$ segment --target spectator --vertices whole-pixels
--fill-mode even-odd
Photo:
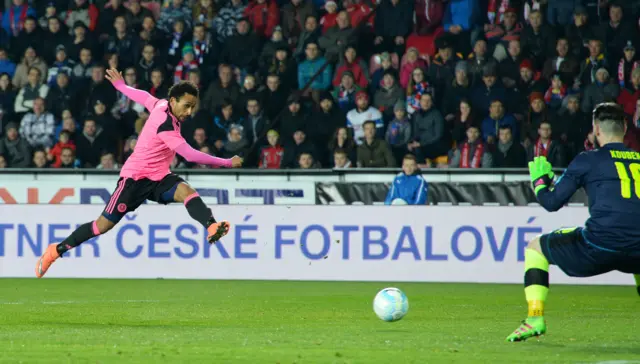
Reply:
[[[0,48],[0,74],[5,73],[6,73],[10,78],[13,77],[16,71],[16,64],[9,59],[8,56],[6,49],[2,48]]]
[[[152,12],[148,9],[142,6],[141,5],[141,0],[130,0],[128,3],[127,9],[125,13],[125,19],[127,24],[133,29],[137,32],[141,29],[145,17],[149,16],[153,17]],[[199,3],[194,6],[194,12],[198,8]],[[204,0],[209,2],[212,0]]]
[[[239,68],[242,74],[252,73],[257,70],[258,63],[258,59],[260,52],[260,40],[257,35],[252,32],[250,25],[246,18],[242,18],[237,22],[236,27],[237,33],[228,38],[225,42],[221,57],[222,61]]]
[[[534,92],[529,97],[529,110],[525,120],[523,123],[522,131],[520,136],[524,139],[525,147],[528,147],[530,142],[538,138],[538,131],[540,123],[551,119],[551,115],[549,115],[548,110],[545,103],[543,94],[539,92]]]
[[[345,71],[342,75],[340,83],[334,90],[332,94],[333,98],[337,101],[339,108],[345,113],[356,107],[356,94],[361,91],[361,88],[355,83],[353,73],[350,71]]]
[[[325,57],[330,60],[336,60],[342,49],[349,44],[355,44],[357,41],[357,35],[352,27],[351,27],[348,13],[343,10],[337,15],[337,26],[329,29],[324,35],[319,38],[318,43],[321,48],[325,51]],[[295,2],[300,0],[291,0]]]
[[[557,1],[552,1],[547,4],[547,20],[551,25],[558,26],[565,26],[571,23],[572,19],[572,10],[576,4],[576,0],[555,0]]]
[[[591,123],[591,119],[581,112],[580,107],[579,99],[577,95],[569,95],[566,99],[565,105],[559,111],[555,119],[552,120],[552,128],[565,148],[567,160],[571,159],[575,155],[581,150],[584,139],[592,127]]]
[[[619,94],[619,89],[618,85],[610,82],[609,72],[605,68],[600,68],[596,73],[596,81],[585,88],[582,103],[582,111],[590,114],[597,104],[607,101],[611,101],[616,100]]]
[[[49,1],[46,5],[45,11],[44,15],[40,16],[38,19],[38,24],[41,28],[46,29],[48,26],[48,20],[52,18],[57,19],[58,19],[59,13],[58,15],[55,1]],[[40,13],[41,12],[36,9],[36,13]]]
[[[25,27],[26,18],[36,16],[35,10],[29,6],[25,0],[12,0],[12,4],[7,11],[3,14],[2,21],[2,26],[7,33],[14,37],[16,37]]]
[[[142,88],[146,89],[152,96],[160,99],[168,97],[168,88],[165,82],[164,77],[164,73],[162,69],[157,68],[152,70],[151,75],[151,83]]]
[[[250,145],[255,144],[259,146],[263,144],[266,133],[271,127],[271,121],[264,115],[260,101],[256,98],[251,98],[247,100],[246,109],[248,113],[247,117],[244,121],[244,137]]]
[[[99,100],[105,104],[107,109],[111,109],[116,100],[116,92],[112,85],[108,82],[105,82],[105,68],[102,64],[97,64],[92,67],[91,79],[91,83],[88,89],[87,107],[92,107],[95,105],[97,100]]]
[[[574,86],[579,87],[586,87],[596,81],[596,74],[599,69],[609,69],[609,62],[602,50],[602,42],[597,39],[590,39],[588,43],[589,54],[586,60],[582,60],[579,78],[579,83]]]
[[[203,24],[195,24],[193,32],[193,41],[192,41],[194,56],[199,68],[204,72],[204,75],[207,80],[211,79],[216,66],[219,60],[220,51],[220,47],[215,38],[207,30]]]
[[[112,35],[109,36],[105,43],[105,53],[117,53],[123,67],[135,66],[140,51],[137,47],[133,36],[130,32],[127,27],[126,19],[124,15],[118,15],[112,24],[115,31]],[[120,0],[111,0],[117,2]]]
[[[346,151],[342,149],[336,149],[333,153],[333,168],[336,169],[345,169],[352,168],[353,166],[351,160],[350,160]]]
[[[542,75],[545,79],[549,80],[554,73],[559,73],[563,82],[569,87],[573,86],[573,82],[579,71],[579,67],[577,59],[569,53],[569,41],[565,38],[562,37],[557,39],[556,46],[556,56],[546,59],[543,69]]]
[[[97,169],[108,170],[115,170],[120,169],[120,164],[116,163],[115,158],[113,153],[106,151],[108,152],[103,152],[100,159],[100,164],[95,168]]]
[[[96,30],[98,23],[98,17],[99,13],[98,9],[94,4],[90,4],[88,0],[74,0],[74,4],[70,7],[66,14],[65,23],[69,28],[75,28],[77,22],[81,22],[85,27],[92,31]]]
[[[297,76],[298,74],[296,62],[290,56],[288,48],[280,45],[275,51],[274,55],[261,72],[263,77],[267,77],[267,75],[274,75],[278,77],[280,86],[282,87],[282,91],[288,92],[296,88],[297,84]]]
[[[21,137],[18,132],[18,124],[11,122],[6,125],[4,138],[0,139],[0,156],[4,156],[7,166],[13,168],[25,168],[29,166],[31,157],[31,147],[26,139]]]
[[[417,111],[420,107],[420,100],[423,95],[428,94],[433,97],[434,92],[434,88],[427,82],[423,68],[415,68],[412,72],[411,78],[406,88],[406,94],[407,112],[411,115]]]
[[[480,13],[478,2],[473,0],[451,0],[446,6],[443,23],[444,23],[444,30],[451,36],[457,51],[464,54],[470,53],[470,34],[479,17]]]
[[[320,168],[320,164],[315,161],[313,156],[311,153],[307,152],[303,152],[299,155],[298,160],[298,168],[303,169],[316,169]]]
[[[237,101],[238,105],[242,106],[246,114],[246,109],[247,101],[251,99],[255,99],[261,101],[261,104],[264,104],[260,98],[260,94],[257,89],[257,81],[254,75],[248,74],[244,77],[243,85],[240,90],[240,95]]]
[[[33,155],[33,159],[32,159],[30,167],[37,168],[48,168],[49,164],[46,158],[46,153],[45,151],[40,149],[41,150],[36,150]]]
[[[544,98],[548,108],[552,111],[557,111],[562,105],[564,100],[568,93],[567,87],[564,85],[560,74],[558,72],[552,76],[551,81],[551,85],[545,93]]]
[[[332,0],[327,0],[324,6],[326,14],[321,17],[320,21],[320,25],[322,25],[322,34],[324,34],[331,28],[337,25],[337,19],[338,11],[337,13],[338,7],[336,1]]]
[[[459,109],[460,102],[464,99],[468,99],[471,91],[471,83],[468,76],[469,68],[468,63],[464,61],[458,61],[455,70],[455,77],[452,83],[445,88],[445,95],[443,101],[442,111],[447,121],[452,121],[455,117]]]
[[[234,102],[238,99],[240,92],[240,88],[233,78],[232,75],[232,70],[230,66],[226,64],[221,64],[218,68],[218,79],[210,84],[205,94],[202,104],[207,109],[212,111],[217,109],[220,105],[221,101],[227,98]],[[244,108],[247,105],[240,105]]]
[[[328,146],[331,153],[335,153],[336,150],[343,150],[347,155],[350,161],[357,161],[356,145],[352,135],[350,133],[348,128],[344,127],[339,127],[341,128],[336,129],[331,141],[330,141]]]
[[[365,137],[363,128],[365,121],[372,121],[376,126],[379,135],[382,135],[382,131],[384,124],[380,111],[369,105],[369,95],[364,91],[359,91],[356,95],[356,108],[348,112],[346,116],[348,127],[353,130],[354,139],[359,146],[364,142]]]
[[[320,92],[326,90],[331,86],[332,74],[332,70],[331,66],[324,57],[319,56],[318,44],[312,41],[307,43],[305,51],[306,56],[306,60],[300,63],[298,70],[298,88],[303,89],[310,82],[312,77],[322,69],[321,74],[313,80],[309,86],[309,90],[314,98],[314,100],[318,100]]]
[[[114,23],[118,17],[122,17],[126,21],[127,10],[123,4],[123,0],[108,0],[107,4],[99,11],[98,23],[98,27],[97,31],[98,35],[102,38],[108,37],[112,32]]]
[[[99,56],[102,49],[98,48],[93,41],[93,37],[89,34],[87,29],[82,22],[77,22],[72,29],[72,39],[68,46],[68,53],[69,57],[75,61],[80,60],[81,51],[84,49],[88,49],[90,52],[92,60],[94,56]],[[53,58],[54,54],[51,55]]]
[[[158,66],[157,62],[157,58],[155,47],[151,44],[145,44],[142,50],[142,56],[138,62],[136,66],[136,70],[138,78],[142,83],[147,84],[151,83],[151,72]]]
[[[181,81],[187,80],[188,74],[191,70],[198,70],[199,65],[195,58],[193,47],[190,43],[186,43],[182,50],[182,58],[175,68],[174,73],[174,83],[178,83]]]
[[[454,117],[451,121],[451,132],[452,138],[455,143],[460,143],[464,142],[467,137],[466,135],[466,131],[471,125],[475,125],[478,121],[479,122],[473,113],[472,107],[470,101],[467,99],[461,99],[458,105],[458,109]]]
[[[168,52],[167,39],[169,38],[169,34],[158,28],[157,29],[155,18],[152,16],[146,16],[143,18],[142,29],[139,34],[140,40],[154,45],[158,54],[166,55]]]
[[[483,142],[481,137],[479,126],[471,124],[466,131],[467,138],[465,142],[457,146],[453,153],[451,160],[449,162],[449,167],[460,168],[488,168],[492,167],[493,161],[492,156],[488,148]]]
[[[404,53],[405,45],[405,39],[411,31],[412,20],[413,16],[413,3],[399,0],[383,0],[380,4],[375,15],[375,26],[374,53],[386,52],[395,53],[400,56]]]
[[[357,166],[363,168],[381,168],[386,167],[390,168],[395,167],[395,159],[391,150],[386,142],[376,137],[376,131],[377,127],[376,122],[369,120],[363,124],[364,138],[363,143],[358,146],[357,153]]]
[[[46,109],[50,111],[54,116],[56,120],[62,120],[62,112],[65,110],[71,110],[72,114],[78,115],[81,110],[77,107],[79,106],[77,102],[78,96],[76,89],[70,86],[69,76],[65,73],[59,73],[56,78],[56,82],[50,89],[46,97]]]
[[[56,127],[55,132],[55,140],[59,139],[59,135],[63,130],[68,132],[70,136],[70,140],[75,144],[76,140],[78,136],[76,132],[80,128],[78,123],[74,119],[69,110],[65,110],[62,114],[62,123]]]
[[[438,53],[433,59],[429,68],[429,76],[428,78],[433,87],[437,90],[442,90],[452,84],[455,77],[455,70],[459,57],[454,52],[453,46],[446,35],[436,39],[436,45],[438,49]],[[432,94],[439,105],[441,100],[442,100],[443,94]]]
[[[111,145],[110,141],[106,136],[101,126],[97,124],[94,119],[90,118],[85,120],[82,134],[78,136],[76,143],[77,156],[80,161],[80,165],[84,168],[95,168],[100,162],[100,158],[103,152],[110,149],[109,146]]]
[[[32,147],[39,148],[48,148],[52,147],[54,143],[55,125],[54,116],[45,110],[45,100],[40,97],[36,97],[33,102],[33,111],[24,115],[20,124],[20,133],[29,143]]]
[[[306,135],[308,129],[307,118],[301,111],[301,105],[296,95],[290,95],[287,101],[287,109],[283,112],[281,120],[280,129],[283,144],[287,145],[292,142],[294,133],[298,130],[304,130]]]
[[[304,130],[296,130],[293,136],[293,142],[285,146],[284,153],[281,165],[281,168],[295,168],[299,166],[298,162],[301,154],[305,153],[311,155],[314,161],[318,159],[312,156],[317,155],[317,150],[313,144],[310,141],[306,140],[306,134]]]
[[[415,156],[408,154],[403,158],[402,165],[402,172],[395,177],[385,200],[385,205],[424,205],[427,203],[428,185],[424,178],[420,175]]]
[[[406,109],[403,101],[398,101],[394,107],[394,117],[388,125],[385,136],[385,140],[390,147],[396,161],[396,162],[401,161],[402,157],[406,154],[408,144],[411,140],[412,136],[411,129],[411,124],[407,116]]]
[[[170,43],[169,41],[166,53],[166,61],[169,69],[171,69],[177,65],[180,60],[182,55],[181,51],[186,43],[188,42],[190,35],[189,30],[186,28],[185,23],[182,19],[177,19],[173,24],[172,31],[170,37]]]
[[[485,36],[488,42],[489,48],[493,50],[493,55],[498,61],[502,61],[507,55],[507,48],[511,47],[510,42],[515,40],[519,42],[520,37],[523,29],[522,25],[518,21],[518,11],[513,7],[506,7],[502,19],[498,18],[496,23],[489,21],[493,24],[486,24],[484,27]]]
[[[408,86],[414,71],[419,68],[423,71],[423,78],[424,76],[424,71],[427,67],[426,61],[420,58],[418,50],[412,47],[406,50],[406,58],[403,62],[400,69],[400,83],[403,88],[407,88]]]
[[[500,100],[504,102],[506,98],[506,90],[501,85],[497,83],[497,72],[494,64],[488,63],[483,71],[483,83],[472,90],[471,96],[474,108],[477,112],[477,117],[484,117],[488,114],[491,103],[496,100]]]
[[[400,102],[404,105],[405,94],[403,89],[401,89],[396,80],[394,72],[388,71],[384,74],[382,87],[376,91],[374,98],[374,106],[382,112],[385,120],[389,120],[393,118],[394,108],[397,103]]]
[[[28,47],[24,52],[24,56],[22,59],[21,63],[17,66],[15,74],[13,78],[13,83],[15,87],[19,88],[23,88],[29,83],[28,79],[28,75],[32,67],[40,70],[39,82],[44,82],[47,71],[47,66],[44,61],[37,56],[34,47]]]
[[[517,141],[514,142],[513,133],[511,127],[507,125],[499,127],[498,142],[496,145],[493,161],[496,168],[522,168],[526,167],[527,159],[527,155],[523,146]]]
[[[291,45],[297,44],[299,38],[305,27],[305,23],[309,16],[316,14],[312,4],[309,0],[290,0],[290,2],[283,6],[281,23],[285,38],[288,39]]]
[[[520,71],[524,61],[528,58],[521,52],[521,45],[519,40],[515,39],[508,42],[508,55],[499,62],[500,77],[504,85],[508,88],[514,87],[521,75]],[[533,70],[533,64],[529,61],[528,65],[531,70]],[[487,63],[486,67],[489,68],[491,63]]]
[[[307,43],[312,42],[318,44],[319,38],[321,34],[320,28],[318,26],[318,22],[317,18],[313,15],[307,15],[304,25],[304,29],[298,38],[295,49],[293,53],[293,57],[296,61],[300,61],[304,59],[305,55],[305,50]],[[329,4],[332,2],[330,1],[325,4]],[[322,32],[323,34],[326,32]],[[336,19],[337,22],[337,16]]]
[[[248,20],[258,36],[263,39],[267,39],[271,37],[275,28],[280,21],[280,13],[275,0],[251,0],[244,11],[244,16],[248,18]]]
[[[308,138],[316,147],[320,153],[317,158],[320,163],[324,165],[330,165],[330,159],[332,154],[332,150],[327,150],[327,147],[335,131],[339,128],[344,128],[346,124],[345,114],[335,105],[335,101],[328,92],[323,92],[320,97],[319,107],[315,111],[311,113],[309,123],[307,124]]]
[[[52,167],[56,168],[60,168],[62,164],[61,155],[64,148],[71,148],[75,153],[75,145],[70,138],[71,134],[67,131],[60,131],[58,142],[47,152],[47,159],[51,164]]]
[[[268,146],[263,147],[260,154],[259,168],[266,169],[279,169],[281,165],[284,153],[284,149],[279,143],[279,136],[278,132],[272,129],[273,130],[269,130],[267,134]]]
[[[50,87],[54,86],[57,82],[56,78],[58,74],[63,73],[69,76],[72,74],[72,71],[75,66],[75,62],[67,58],[66,49],[63,45],[59,45],[55,51],[56,54],[55,59],[48,71],[47,79],[45,83]]]
[[[38,68],[33,67],[29,71],[28,82],[19,92],[16,98],[14,107],[15,113],[23,114],[32,110],[34,106],[34,100],[37,98],[45,99],[49,91],[49,87],[40,83],[41,76]]]
[[[637,29],[634,29],[633,22],[630,22],[623,19],[623,14],[621,5],[613,1],[609,7],[609,21],[601,23],[596,34],[604,43],[606,45],[606,49],[605,53],[608,55],[610,60],[613,60],[622,58],[622,53],[629,35],[635,33]],[[637,20],[635,22],[637,25]]]
[[[86,87],[87,84],[90,83],[91,77],[92,68],[94,64],[93,61],[92,51],[88,48],[81,48],[79,57],[80,61],[74,67],[72,71],[72,77],[73,81],[77,86]]]
[[[466,68],[459,63],[465,61],[459,61],[456,65],[456,72],[464,70],[466,71],[465,76],[467,76],[468,82],[471,86],[476,86],[482,81],[482,71],[489,60],[487,53],[488,49],[486,39],[482,38],[478,38],[475,42],[473,49],[473,53],[470,54],[467,61],[468,64]]]
[[[542,156],[546,157],[553,167],[565,167],[564,151],[562,147],[558,142],[554,142],[551,137],[552,135],[552,130],[551,125],[547,120],[540,123],[538,130],[538,139],[528,147],[527,150],[528,161],[532,161],[535,157]]]
[[[369,89],[370,93],[375,95],[375,92],[382,86],[384,74],[388,72],[392,73],[396,80],[396,83],[399,83],[399,75],[397,69],[393,68],[393,66],[390,54],[386,52],[382,52],[378,57],[380,66],[377,70],[375,70],[371,76],[371,81],[369,85]]]
[[[574,7],[573,18],[573,22],[566,27],[565,33],[568,39],[569,44],[569,48],[573,57],[576,59],[581,60],[587,57],[586,45],[589,44],[589,40],[594,39],[592,28],[588,23],[588,16],[586,8],[581,5]]]
[[[125,137],[127,137],[134,133],[134,127],[135,123],[138,118],[145,118],[149,116],[144,106],[135,102],[118,91],[117,94],[116,101],[111,110],[111,114],[115,120],[119,121],[119,125],[121,129],[121,134]],[[137,81],[137,77],[135,69],[133,67],[125,68],[124,75],[124,80],[127,86],[134,88],[140,88]]]
[[[542,69],[543,66],[546,59],[555,53],[553,48],[556,43],[555,38],[556,38],[552,28],[548,24],[544,24],[542,12],[538,10],[533,10],[529,15],[529,26],[526,27],[522,33],[521,41],[523,47],[526,51],[528,57],[532,59],[535,69]]]
[[[633,115],[636,108],[637,101],[640,97],[640,68],[635,68],[631,73],[631,78],[630,82],[626,84],[626,87],[622,88],[618,97],[617,102],[624,108],[624,112],[628,115]]]
[[[624,48],[624,54],[623,58],[619,61],[618,66],[618,75],[617,80],[620,88],[624,88],[631,83],[631,77],[632,71],[640,66],[640,61],[637,60],[636,55],[636,50],[634,45],[632,41],[628,41]]]
[[[260,94],[260,99],[264,101],[266,117],[270,120],[275,120],[278,115],[286,105],[287,95],[290,90],[281,84],[281,77],[277,74],[269,74],[266,78],[266,88],[263,89]]]
[[[450,146],[445,135],[445,122],[441,113],[433,107],[433,100],[431,95],[427,94],[423,94],[420,100],[420,110],[416,111],[412,117],[413,142],[408,144],[408,150],[416,154],[417,160],[435,164],[439,166],[447,165],[447,154]]]
[[[171,0],[169,6],[163,8],[158,21],[158,28],[166,32],[170,32],[170,30],[174,28],[173,26],[176,21],[180,20],[184,22],[185,27],[189,30],[192,28],[192,15],[190,7],[186,5],[184,0]]]
[[[2,73],[0,76],[0,131],[4,130],[4,124],[13,117],[14,111],[14,106],[16,95],[16,93],[11,82],[10,76],[6,73]]]
[[[355,83],[362,89],[366,89],[369,83],[369,79],[367,66],[361,58],[357,56],[356,47],[352,45],[348,45],[345,49],[343,57],[338,64],[333,81],[333,86],[338,86],[341,80],[342,74],[346,71],[350,71],[354,78]]]
[[[60,160],[61,158],[61,163],[59,168],[70,169],[80,168],[80,164],[78,160],[76,159],[76,155],[75,150],[69,147],[66,147],[62,149]]]
[[[220,9],[220,11],[214,19],[213,23],[219,42],[224,43],[227,38],[233,35],[236,29],[236,23],[242,18],[246,6],[242,0],[230,0],[227,4]]]

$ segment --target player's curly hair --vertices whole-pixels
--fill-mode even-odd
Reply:
[[[593,111],[593,121],[599,124],[604,132],[617,135],[625,135],[625,130],[626,118],[623,107],[613,102],[605,102],[597,105]]]
[[[174,98],[178,101],[183,95],[187,94],[191,95],[197,98],[199,97],[199,90],[197,86],[193,83],[189,81],[181,81],[178,83],[173,85],[169,90],[169,99]]]

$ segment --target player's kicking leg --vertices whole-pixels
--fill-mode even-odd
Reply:
[[[225,221],[216,222],[211,211],[204,202],[197,192],[185,182],[177,183],[173,197],[173,201],[183,203],[191,217],[202,224],[208,231],[208,238],[209,243],[214,243],[218,241],[229,232],[230,228],[229,222]]]
[[[94,237],[105,233],[112,229],[116,223],[110,221],[101,215],[96,221],[86,223],[80,226],[69,236],[59,244],[52,244],[47,247],[44,253],[36,263],[35,273],[37,278],[42,278],[53,263],[63,254],[69,250]]]
[[[544,303],[546,300],[549,288],[549,263],[545,256],[542,252],[540,244],[540,238],[538,236],[529,242],[525,250],[525,274],[524,276],[525,294],[528,305],[528,316],[516,330],[505,339],[512,342],[525,340],[529,338],[542,335],[546,332],[546,324],[543,316],[544,312]]]

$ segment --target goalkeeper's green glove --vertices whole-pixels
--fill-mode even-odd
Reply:
[[[528,163],[530,175],[534,192],[537,195],[538,192],[545,187],[550,187],[554,177],[551,164],[547,161],[546,157],[542,156],[534,157],[534,160]]]

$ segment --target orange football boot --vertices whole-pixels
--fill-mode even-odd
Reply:
[[[57,250],[57,244],[50,244],[46,249],[44,253],[38,261],[35,269],[36,277],[38,278],[42,278],[50,267],[60,256]]]
[[[214,243],[218,241],[228,233],[230,229],[230,224],[226,221],[220,221],[222,222],[213,223],[207,228],[208,234],[207,238],[210,243]]]

